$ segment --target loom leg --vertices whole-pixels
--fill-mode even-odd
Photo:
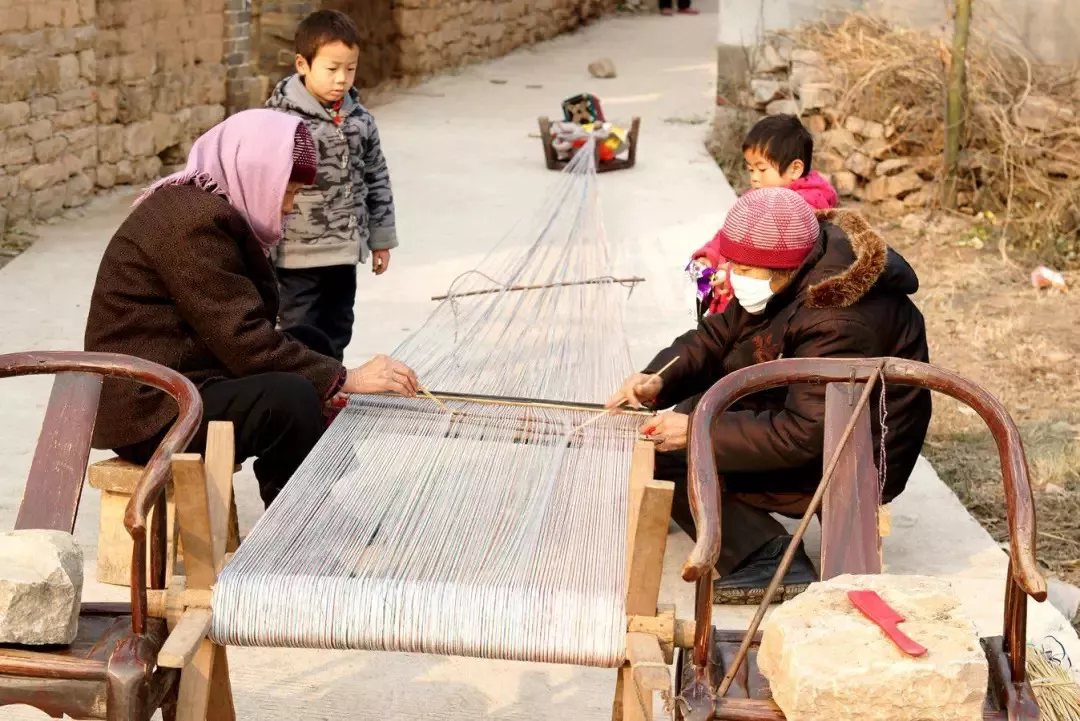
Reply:
[[[639,442],[634,449],[629,486],[627,557],[627,615],[633,617],[656,617],[657,608],[674,488],[673,483],[653,481],[654,448],[651,443]],[[612,711],[613,721],[652,721],[653,691],[670,689],[670,680],[660,645],[655,636],[646,633],[630,632],[627,636],[627,663],[619,669]]]
[[[234,468],[233,430],[230,423],[210,423],[205,464],[197,455],[179,454],[173,458],[173,480],[175,492],[177,520],[185,550],[186,585],[187,591],[210,591],[223,566],[230,533],[230,510],[232,506],[232,476]],[[226,651],[205,637],[207,623],[197,626],[200,630],[189,639],[180,639],[182,626],[178,623],[174,630],[177,640],[173,646],[191,648],[197,642],[197,650],[182,670],[176,721],[236,721]],[[196,625],[190,623],[185,625],[189,630]]]

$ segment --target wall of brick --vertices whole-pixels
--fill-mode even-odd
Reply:
[[[367,90],[391,82],[408,82],[436,73],[507,54],[517,48],[545,40],[573,29],[585,22],[615,10],[619,0],[253,0],[253,50],[263,98],[277,81],[293,70],[294,28],[304,16],[320,8],[338,9],[348,14],[356,21],[361,34],[361,52],[356,85]]]
[[[3,0],[6,8],[0,14],[0,222],[0,230],[22,219],[42,220],[86,201],[96,188],[109,188],[117,184],[144,183],[183,163],[192,140],[225,117],[226,73],[224,64],[225,0]]]

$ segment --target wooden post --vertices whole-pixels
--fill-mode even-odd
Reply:
[[[634,447],[629,490],[626,589],[626,612],[628,617],[656,615],[674,488],[674,483],[653,480],[655,450],[653,444],[640,440]],[[662,688],[670,688],[670,676],[666,668],[664,655],[656,636],[631,631],[627,636],[627,661],[619,671],[612,713],[613,721],[652,721],[652,693],[660,683],[660,671],[668,679]]]
[[[234,459],[233,431],[231,424],[216,422],[209,425],[206,464],[198,455],[180,454],[173,457],[173,478],[177,520],[185,551],[186,594],[204,594],[210,591],[223,564],[228,543],[232,502],[232,474]],[[236,721],[225,650],[205,637],[212,617],[204,608],[186,608],[162,650],[168,652],[157,660],[163,665],[191,661],[183,666],[177,709],[177,721]]]
[[[972,6],[972,0],[956,0],[955,5],[953,39],[947,89],[947,101],[945,119],[944,177],[942,201],[945,208],[955,208],[957,195],[957,168],[963,131],[966,87],[966,57]]]

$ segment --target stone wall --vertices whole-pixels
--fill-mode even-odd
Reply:
[[[224,45],[224,0],[5,0],[0,20],[0,230],[24,219],[41,220],[85,202],[97,188],[109,188],[117,184],[144,183],[183,162],[192,140],[224,117],[225,88]]]
[[[254,22],[253,46],[264,96],[277,81],[292,71],[294,29],[304,16],[320,8],[340,9],[356,21],[361,33],[361,53],[356,82],[357,87],[369,89],[394,81],[408,82],[443,71],[507,54],[517,48],[542,41],[573,29],[616,8],[618,0],[297,0],[290,2],[255,0],[253,4]]]

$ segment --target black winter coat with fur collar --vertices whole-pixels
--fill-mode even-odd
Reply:
[[[831,210],[818,212],[822,230],[819,241],[786,288],[772,298],[763,314],[751,316],[735,301],[721,314],[711,316],[657,355],[644,372],[653,373],[677,355],[680,359],[664,373],[664,387],[656,406],[689,412],[703,393],[720,378],[736,370],[782,357],[839,358],[890,356],[926,362],[928,357],[924,318],[909,297],[918,290],[918,278],[907,262],[870,229],[864,218],[850,211]],[[821,478],[825,387],[802,384],[751,395],[715,419],[711,431],[718,471],[730,492],[812,492]],[[890,385],[887,391],[887,477],[884,495],[886,502],[902,492],[921,451],[931,416],[930,392]],[[876,456],[881,430],[876,412],[871,413]],[[875,390],[870,408],[878,408],[879,396]]]

